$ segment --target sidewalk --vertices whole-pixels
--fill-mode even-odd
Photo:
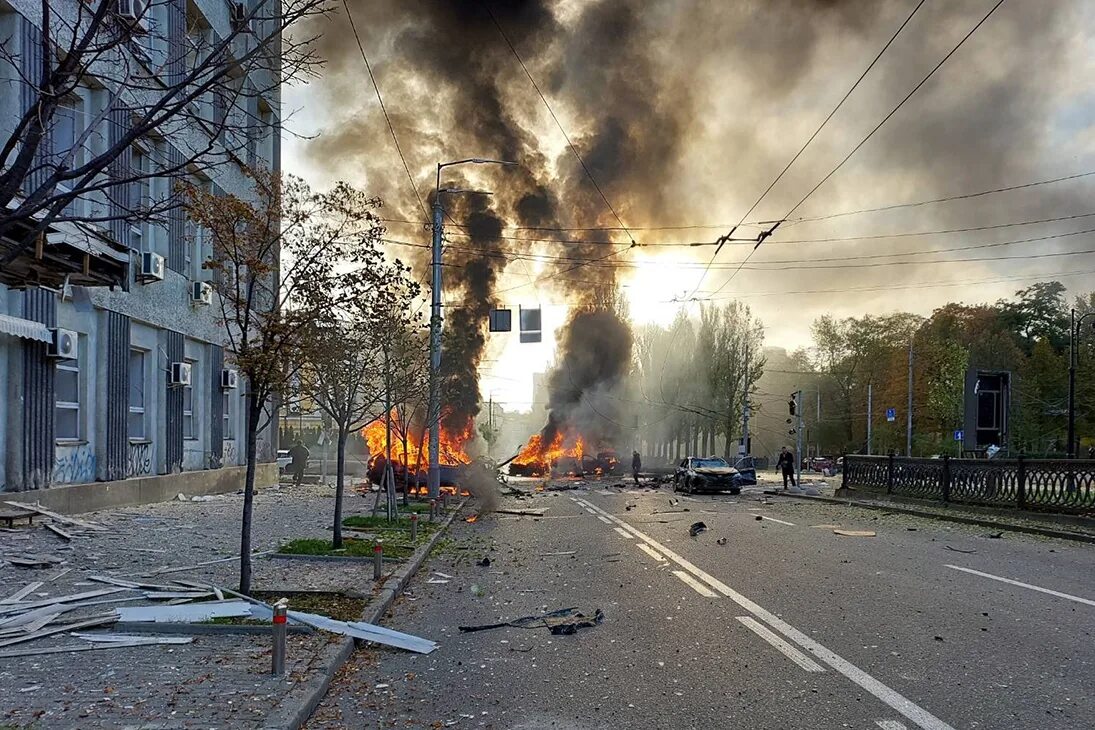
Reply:
[[[171,728],[203,727],[262,728],[268,716],[286,711],[287,693],[319,672],[325,647],[343,637],[318,632],[306,635],[289,634],[285,677],[270,676],[270,635],[196,635],[192,644],[148,646],[0,659],[0,695],[5,698],[0,727]],[[132,578],[168,567],[183,566],[238,555],[242,495],[232,494],[194,502],[175,501],[79,516],[110,528],[106,531],[75,538],[68,544],[42,527],[0,534],[0,556],[28,553],[56,555],[62,562],[48,569],[17,568],[7,562],[0,564],[1,599],[35,580],[46,582],[27,599],[57,596],[109,587],[85,581],[90,574]],[[264,489],[255,497],[253,543],[255,551],[275,550],[284,540],[300,537],[329,538],[334,503],[332,487]],[[253,589],[277,591],[315,590],[356,592],[369,598],[374,592],[371,563],[266,559],[254,559]],[[234,589],[238,584],[238,559],[146,579],[163,583],[174,579],[199,580]],[[348,492],[343,506],[346,516],[367,512],[372,500]],[[71,645],[73,640],[61,634],[18,646]],[[391,563],[385,572],[398,569],[399,563]]]

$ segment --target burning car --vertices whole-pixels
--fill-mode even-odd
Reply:
[[[742,487],[757,484],[756,472],[750,459],[746,458],[738,462],[737,467],[732,467],[724,459],[717,457],[688,457],[681,461],[674,472],[674,492],[682,489],[687,493],[728,491],[732,494],[739,494]]]

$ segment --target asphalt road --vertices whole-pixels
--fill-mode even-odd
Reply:
[[[505,500],[504,507],[546,510],[542,518],[495,515],[457,526],[452,540],[414,580],[409,594],[398,602],[388,626],[439,640],[442,648],[425,657],[377,648],[354,654],[308,727],[675,728],[1095,728],[1095,585],[1095,551],[1091,546],[1012,534],[990,539],[987,529],[782,498],[766,505],[760,492],[690,498],[660,491],[606,489],[590,484],[584,489]],[[570,606],[605,612],[604,623],[569,636],[511,627],[462,635],[459,625],[492,623]],[[834,535],[832,526],[876,532],[873,538]],[[692,539],[687,528],[699,520],[709,529]]]

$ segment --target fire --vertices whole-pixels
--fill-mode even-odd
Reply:
[[[404,423],[394,408],[386,418],[382,416],[366,425],[361,432],[370,452],[369,472],[383,471],[382,460],[386,453],[388,422],[391,421],[391,454],[397,485],[405,481],[412,483],[410,490],[411,494],[426,493],[425,475],[429,462],[428,430],[421,426]],[[470,420],[459,429],[454,429],[443,420],[439,435],[439,462],[444,467],[455,467],[470,464],[472,460],[465,450],[465,446],[474,436],[474,425]],[[441,490],[457,495],[455,487],[444,485]]]
[[[474,523],[478,520],[479,516],[478,514],[474,514],[464,519],[468,523]]]
[[[580,472],[586,449],[586,444],[580,433],[569,437],[558,431],[549,444],[543,444],[541,434],[534,434],[512,463],[513,471],[529,475],[540,475],[549,473],[562,460],[572,461],[566,470],[571,471],[575,466]]]

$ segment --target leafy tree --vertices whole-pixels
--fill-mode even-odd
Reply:
[[[327,193],[314,192],[301,179],[258,171],[251,173],[253,191],[246,197],[215,195],[193,185],[185,188],[189,217],[212,233],[212,257],[203,264],[214,273],[212,283],[229,344],[227,356],[244,376],[247,388],[246,439],[246,471],[240,547],[240,592],[249,593],[251,583],[251,530],[257,454],[257,435],[274,416],[270,400],[281,392],[307,360],[307,347],[314,342],[314,325],[344,307],[376,282],[376,272],[382,261],[374,209],[380,202],[341,182]]]

